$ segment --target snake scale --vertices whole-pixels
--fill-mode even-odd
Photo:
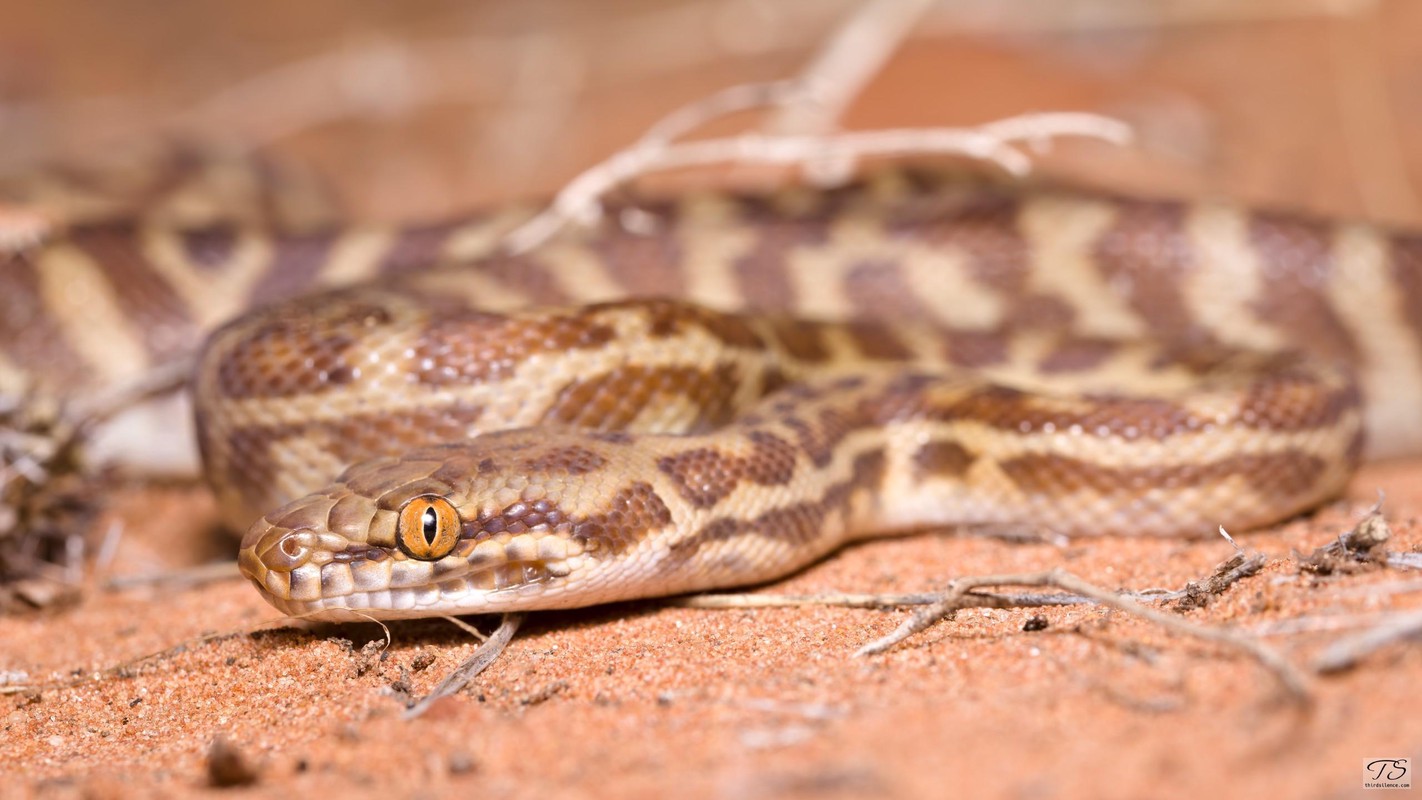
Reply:
[[[1267,524],[1309,508],[1339,492],[1359,459],[1422,451],[1422,236],[1216,204],[1029,189],[965,188],[914,173],[890,172],[838,190],[621,202],[594,229],[566,234],[525,255],[498,252],[501,214],[398,230],[342,227],[287,234],[257,225],[120,222],[76,226],[0,260],[0,383],[80,395],[192,350],[210,330],[193,379],[202,457],[228,524],[245,530],[239,566],[268,600],[285,612],[322,618],[395,617],[566,607],[764,581],[796,570],[853,538],[950,525],[1022,526],[1059,532],[1188,535]]]

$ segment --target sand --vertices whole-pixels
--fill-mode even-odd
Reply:
[[[93,589],[75,606],[0,617],[0,673],[26,672],[29,683],[71,680],[165,650],[114,675],[5,696],[0,752],[10,794],[62,797],[171,796],[218,790],[213,781],[251,781],[243,796],[480,797],[1018,796],[1022,797],[1345,796],[1360,792],[1365,761],[1415,755],[1422,744],[1422,649],[1404,643],[1384,647],[1351,670],[1308,678],[1308,707],[1293,703],[1274,676],[1251,658],[1097,606],[963,611],[878,657],[852,658],[853,650],[896,627],[906,611],[831,608],[695,610],[650,601],[531,616],[502,657],[468,688],[414,721],[401,719],[410,697],[423,695],[477,646],[469,635],[439,620],[390,625],[353,625],[249,631],[281,619],[241,580],[225,580],[194,588]],[[1355,479],[1346,498],[1309,518],[1239,538],[1246,549],[1267,556],[1266,567],[1179,617],[1258,635],[1303,669],[1328,644],[1422,602],[1422,572],[1374,566],[1332,576],[1303,572],[1298,558],[1348,529],[1383,488],[1396,553],[1422,549],[1422,462],[1370,466]],[[756,591],[788,593],[932,591],[954,576],[1062,568],[1107,588],[1182,588],[1234,553],[1224,540],[1081,539],[1067,543],[1013,543],[964,535],[926,534],[851,547],[791,579]],[[200,492],[156,489],[140,492],[115,515],[126,527],[111,577],[166,552],[173,570],[200,548],[175,546],[211,515]]]

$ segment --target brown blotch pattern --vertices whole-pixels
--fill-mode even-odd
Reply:
[[[1181,284],[1187,274],[1198,268],[1197,253],[1185,225],[1188,205],[1177,201],[1130,201],[1115,203],[1115,220],[1094,245],[1094,257],[1107,281],[1120,290],[1143,321],[1158,332],[1179,337],[1192,333],[1203,338],[1205,333],[1200,329],[1186,304]]]
[[[200,270],[220,268],[228,264],[236,248],[238,233],[233,225],[224,222],[200,227],[187,228],[177,232],[185,259]]]
[[[965,475],[976,459],[975,455],[960,444],[953,441],[934,441],[923,445],[914,454],[912,458],[916,474],[920,478],[929,476],[953,478]]]
[[[665,456],[658,460],[658,468],[677,484],[679,493],[694,506],[708,509],[728,496],[743,482],[766,486],[786,485],[794,477],[796,463],[796,447],[783,439],[766,431],[752,431],[746,435],[752,447],[747,455],[731,455],[714,448],[697,448],[672,456]]]
[[[694,304],[671,300],[653,299],[600,304],[596,308],[632,307],[649,317],[649,333],[656,338],[670,337],[682,334],[692,327],[700,328],[713,338],[730,348],[741,349],[763,349],[767,344],[743,315],[722,313]]]
[[[564,473],[570,475],[581,475],[595,471],[606,465],[607,459],[591,450],[576,444],[563,447],[552,448],[524,461],[522,467],[523,472],[538,474],[550,472]]]
[[[684,261],[682,247],[675,237],[664,232],[666,226],[657,226],[658,232],[647,235],[634,234],[619,230],[596,237],[589,242],[589,248],[599,257],[604,268],[621,285],[643,296],[683,297],[686,293]]]
[[[119,224],[90,226],[74,230],[71,242],[92,258],[102,269],[103,277],[111,287],[117,304],[143,337],[145,348],[157,359],[189,353],[193,346],[197,325],[184,299],[153,266],[141,247],[142,237],[134,226]]]
[[[703,430],[728,423],[738,410],[735,403],[737,388],[741,382],[738,369],[729,363],[708,370],[693,366],[679,367],[647,367],[627,365],[593,377],[572,382],[561,390],[548,410],[546,419],[576,427],[602,430],[627,428],[649,407],[667,406],[672,398],[684,398],[693,402],[698,409],[696,419],[683,421],[687,431]]]
[[[923,410],[926,416],[939,421],[970,420],[1001,430],[1028,433],[1050,426],[1058,430],[1078,427],[1087,435],[1120,437],[1128,440],[1168,438],[1173,435],[1202,429],[1215,422],[1195,416],[1180,406],[1163,399],[1107,396],[1097,396],[1075,408],[1043,402],[1033,395],[1006,386],[990,385],[969,393],[944,405],[931,406]]]
[[[887,259],[862,260],[849,268],[844,277],[844,293],[851,305],[855,316],[864,319],[882,318],[887,310],[902,310],[908,318],[923,320],[932,319],[934,315],[918,297],[918,291],[909,286],[903,275],[903,268],[899,260]]]
[[[789,278],[788,259],[791,252],[798,248],[823,245],[827,241],[828,229],[823,221],[788,220],[772,212],[760,214],[753,211],[754,199],[748,198],[742,201],[745,211],[758,223],[754,244],[751,250],[736,260],[733,267],[741,293],[749,310],[782,311],[795,305],[796,299],[794,288]]]
[[[815,424],[793,414],[793,408],[787,407],[781,414],[779,422],[794,433],[798,445],[816,467],[824,467],[832,460],[835,449],[852,432],[871,424],[870,415],[863,413],[856,413],[830,407],[819,409],[815,414]]]
[[[709,544],[749,535],[780,541],[794,546],[811,542],[824,535],[823,522],[832,512],[845,510],[853,494],[860,491],[875,492],[882,483],[886,462],[883,452],[876,450],[857,455],[849,479],[830,485],[818,501],[802,503],[771,510],[755,518],[747,519],[724,517],[713,520],[696,533],[673,544],[669,566],[675,568]]]
[[[476,519],[464,523],[462,534],[464,538],[479,541],[504,533],[516,534],[539,528],[545,528],[570,537],[596,556],[608,556],[620,554],[653,532],[672,524],[671,512],[649,483],[638,481],[614,496],[609,503],[607,511],[580,518],[565,512],[555,503],[546,499],[527,502],[517,502],[495,513],[480,513]]]
[[[1070,338],[1060,341],[1037,365],[1040,370],[1046,374],[1089,370],[1100,366],[1120,350],[1120,344],[1109,340],[1088,338]]]
[[[398,231],[394,242],[390,244],[382,259],[378,269],[381,274],[396,274],[436,265],[444,260],[445,247],[452,233],[468,225],[470,221],[466,219],[457,222],[449,221],[432,224],[405,226]]]
[[[1304,453],[1281,453],[1264,455],[1239,455],[1197,464],[1167,464],[1135,468],[1112,468],[1088,461],[1049,454],[1030,454],[1002,461],[1001,469],[1022,491],[1034,494],[1059,495],[1085,491],[1107,497],[1120,495],[1133,496],[1152,489],[1176,489],[1206,486],[1235,477],[1246,479],[1254,491],[1272,497],[1299,497],[1312,491],[1329,466],[1321,459]]]
[[[1249,216],[1249,238],[1264,268],[1267,291],[1261,292],[1254,302],[1254,308],[1262,319],[1284,330],[1291,341],[1325,357],[1353,360],[1357,358],[1357,342],[1334,310],[1326,294],[1329,277],[1337,267],[1332,254],[1333,227],[1323,222],[1299,217],[1257,212]]]
[[[781,317],[771,320],[772,333],[780,348],[792,358],[809,363],[821,363],[832,357],[821,336],[825,326],[812,323]]]
[[[941,355],[946,363],[967,369],[987,367],[1005,362],[1009,356],[1007,340],[1001,331],[946,331],[943,335],[943,347]]]
[[[37,273],[38,267],[31,258],[33,249],[7,255],[0,249],[0,348],[21,367],[37,376],[51,377],[56,383],[48,389],[85,386],[93,380],[92,368],[64,337],[62,329],[46,311],[46,306],[40,295]]]
[[[284,300],[308,291],[317,281],[330,256],[331,249],[337,238],[336,232],[319,232],[307,234],[295,234],[278,237],[273,242],[275,251],[261,278],[252,290],[250,297],[254,306]]]
[[[327,306],[322,314],[313,316],[302,303],[288,304],[273,310],[258,324],[245,323],[215,333],[210,346],[222,354],[216,368],[219,391],[228,398],[283,397],[316,393],[352,381],[355,365],[349,359],[349,349],[361,339],[362,328],[389,323],[389,312],[379,306],[354,302]],[[240,337],[234,343],[227,340],[239,333]]]
[[[420,383],[431,386],[463,385],[500,380],[511,374],[532,354],[601,347],[616,335],[611,327],[580,314],[530,318],[487,313],[469,310],[452,312],[430,321],[421,332],[414,348],[415,377]]]
[[[213,442],[201,441],[204,458],[212,470],[221,470],[226,480],[236,487],[248,501],[259,508],[274,507],[293,498],[268,497],[270,476],[278,473],[275,449],[293,438],[309,439],[313,444],[345,464],[355,464],[381,457],[402,456],[421,447],[466,441],[483,412],[483,407],[454,404],[408,411],[398,415],[379,413],[349,416],[342,419],[300,424],[236,428],[228,434],[222,462],[214,462]],[[436,477],[446,481],[456,477],[436,472]]]
[[[911,359],[914,355],[913,351],[898,337],[890,327],[883,324],[864,321],[848,323],[846,328],[861,355],[870,359],[894,362]]]
[[[529,297],[538,298],[541,304],[556,305],[567,305],[576,301],[555,277],[555,268],[533,254],[510,255],[506,254],[494,254],[471,265],[451,268],[455,270],[474,269],[503,285],[511,288]]]
[[[1394,283],[1400,291],[1400,303],[1402,315],[1415,337],[1422,341],[1422,235],[1395,237],[1389,244],[1390,273]]]

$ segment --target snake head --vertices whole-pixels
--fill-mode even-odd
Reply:
[[[637,544],[622,532],[671,524],[668,510],[646,484],[637,484],[609,494],[601,489],[612,482],[583,479],[607,463],[595,435],[511,431],[484,435],[469,443],[424,449],[403,457],[373,460],[348,469],[330,487],[274,510],[251,527],[243,539],[238,566],[270,603],[291,616],[331,620],[415,617],[580,606],[616,598],[607,597],[606,560]]]

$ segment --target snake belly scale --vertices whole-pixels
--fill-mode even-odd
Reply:
[[[1422,236],[1220,205],[1055,192],[962,190],[908,173],[890,173],[843,190],[744,196],[713,195],[612,208],[604,224],[517,256],[492,251],[491,217],[402,230],[336,229],[294,236],[246,225],[187,228],[131,222],[85,226],[0,257],[0,294],[16,313],[0,314],[0,388],[14,382],[78,394],[185,351],[215,326],[192,381],[205,466],[228,524],[247,531],[240,566],[268,600],[291,614],[401,616],[562,607],[764,581],[791,572],[854,538],[946,525],[1026,526],[1069,533],[1197,535],[1276,522],[1338,493],[1360,458],[1422,450]],[[85,293],[60,291],[59,276],[81,281]],[[356,287],[309,295],[312,288],[354,281]],[[96,336],[94,318],[126,323]]]

